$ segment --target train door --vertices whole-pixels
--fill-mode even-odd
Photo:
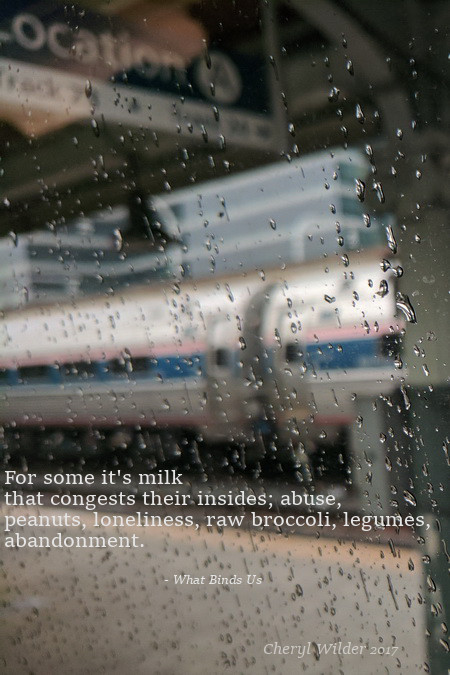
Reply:
[[[245,422],[246,414],[244,402],[244,388],[240,363],[240,344],[237,324],[229,317],[218,317],[211,325],[208,332],[208,352],[207,356],[208,406],[210,421],[210,437],[216,440],[233,438],[237,439],[241,437],[245,430]]]
[[[305,352],[306,348],[302,334],[300,318],[291,302],[287,303],[283,296],[283,305],[277,303],[276,320],[276,343],[273,356],[273,367],[277,393],[276,410],[276,415],[281,437],[285,440],[291,440],[296,437],[304,437],[305,420],[310,416],[310,387],[305,375]]]

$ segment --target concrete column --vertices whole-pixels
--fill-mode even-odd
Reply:
[[[360,501],[359,508],[362,514],[371,515],[389,515],[393,513],[393,509],[390,504],[391,498],[389,486],[389,475],[386,465],[385,447],[380,441],[380,434],[386,434],[386,426],[383,408],[378,404],[374,410],[374,399],[360,397],[357,404],[358,420],[351,425],[349,432],[349,442],[350,464],[353,484],[359,493]]]

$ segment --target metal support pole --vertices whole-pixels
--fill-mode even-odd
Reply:
[[[450,433],[450,392],[447,386],[422,389],[415,388],[410,391],[411,405],[410,425],[413,434],[412,443],[412,450],[414,458],[414,493],[417,504],[417,513],[424,516],[425,524],[419,533],[424,549],[424,589],[426,591],[427,647],[429,673],[436,675],[446,672],[450,663],[449,658],[450,644],[448,632],[450,617],[450,580],[448,571],[450,558],[450,497],[448,479],[450,463],[449,455]]]
[[[389,490],[388,472],[386,468],[385,448],[380,442],[380,436],[385,430],[384,411],[379,407],[374,408],[374,404],[372,398],[360,397],[357,402],[358,420],[351,425],[349,435],[350,462],[352,474],[352,481],[357,490],[359,497],[359,507],[361,512],[370,515],[389,515],[393,512]]]

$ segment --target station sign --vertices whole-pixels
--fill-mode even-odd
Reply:
[[[110,16],[95,14],[75,5],[65,6],[52,3],[29,3],[23,1],[1,3],[0,16],[0,116],[20,128],[24,133],[38,135],[78,120],[90,119],[94,129],[107,122],[147,128],[181,135],[200,136],[212,143],[226,143],[263,148],[273,147],[274,134],[270,111],[270,97],[266,71],[262,59],[215,49],[202,44],[194,58],[183,53],[183,49],[168,48],[163,35],[149,24],[144,30],[136,25]]]

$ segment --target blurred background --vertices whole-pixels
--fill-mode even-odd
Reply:
[[[339,539],[317,529],[256,533],[248,529],[192,534],[189,529],[148,531],[146,547],[135,551],[4,549],[1,620],[6,672],[127,672],[130,664],[142,673],[215,672],[298,672],[299,659],[264,653],[264,645],[353,640],[378,646],[374,659],[309,655],[300,665],[310,672],[445,672],[448,655],[448,530],[450,506],[446,490],[449,427],[448,280],[448,3],[441,1],[229,0],[225,1],[91,0],[74,4],[19,0],[0,7],[0,450],[3,468],[36,472],[39,481],[47,471],[157,470],[170,467],[183,471],[186,491],[237,492],[332,494],[354,515],[422,515],[428,528],[393,527],[369,532],[343,528],[340,512],[332,513]],[[267,581],[257,588],[195,591],[175,587],[169,575],[192,570],[262,572]]]

